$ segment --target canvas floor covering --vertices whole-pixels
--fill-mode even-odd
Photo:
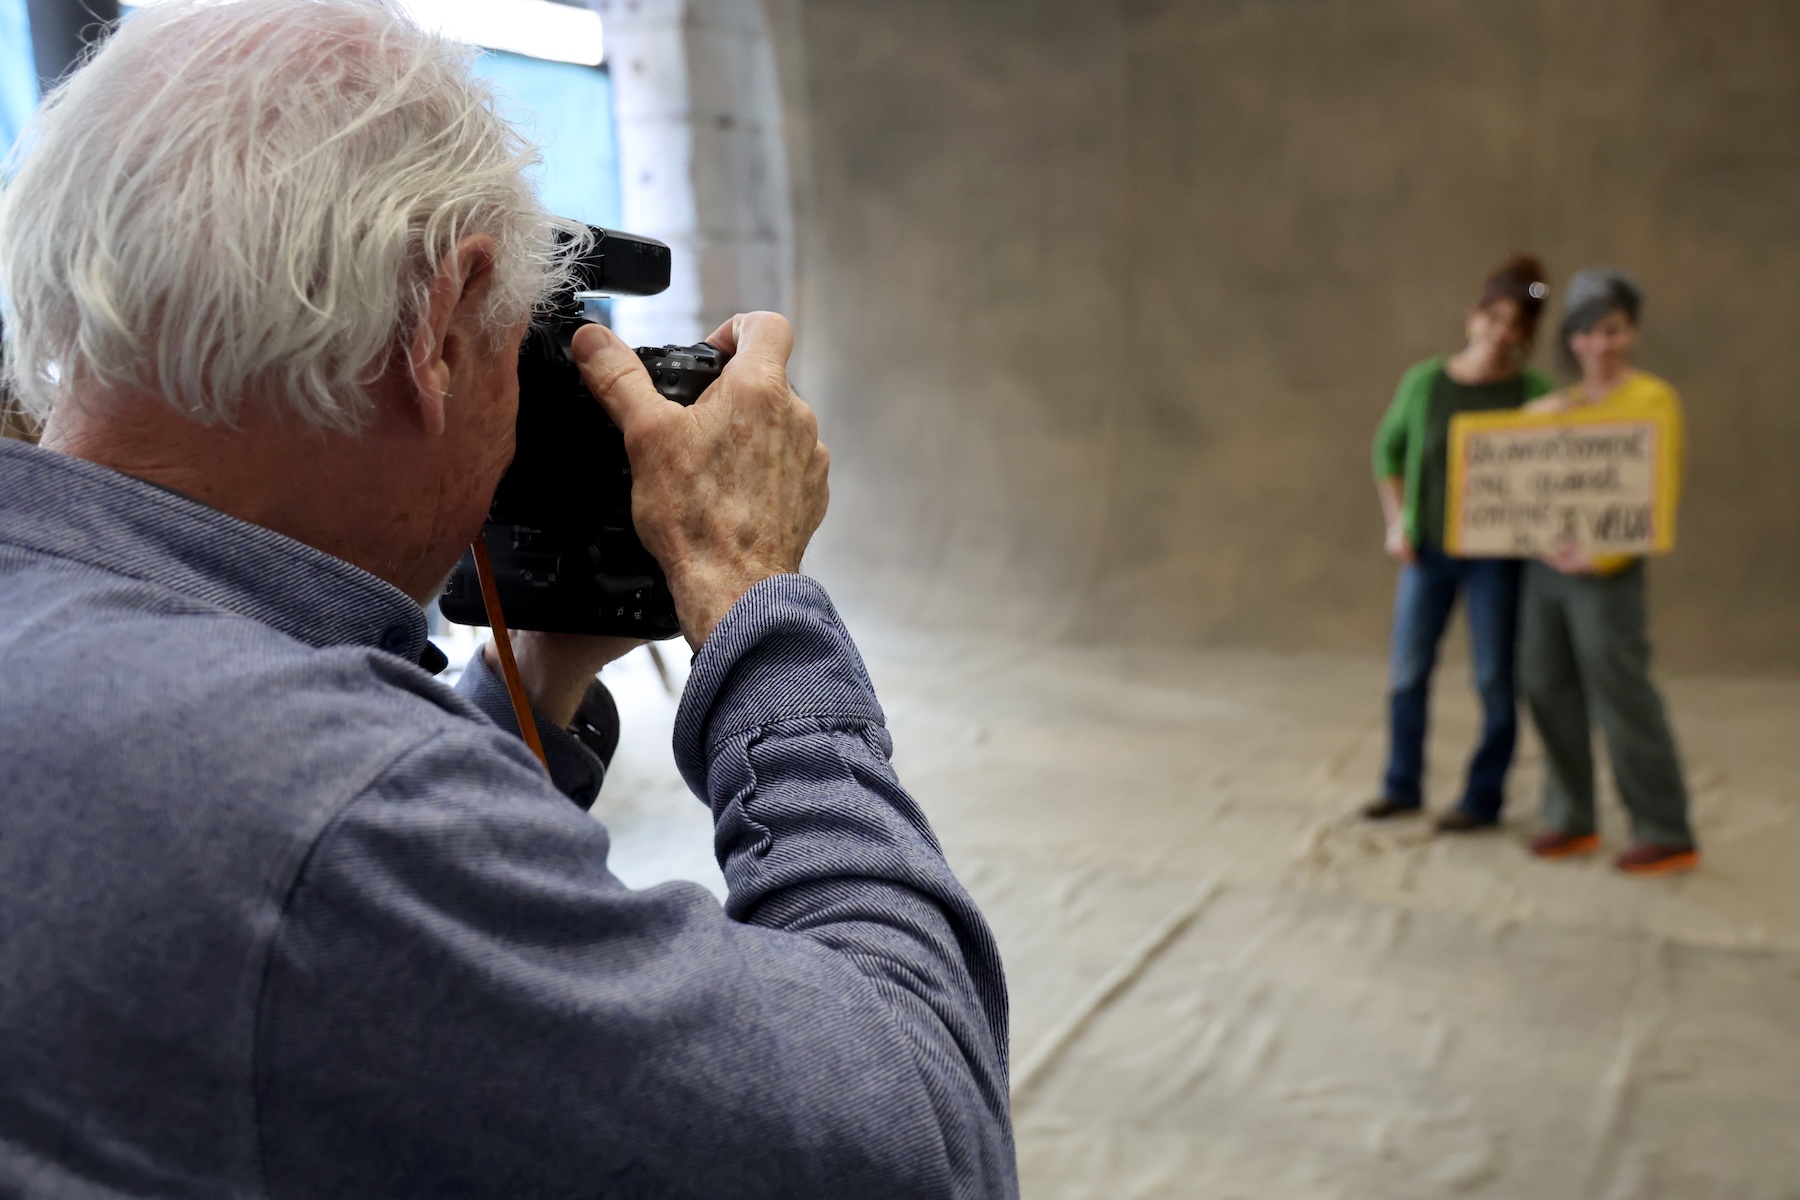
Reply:
[[[858,630],[894,734],[898,772],[929,813],[953,863],[997,929],[1010,981],[1015,1116],[1024,1193],[1029,1199],[1304,1197],[1800,1198],[1800,681],[1665,680],[1691,783],[1705,866],[1690,876],[1643,881],[1618,876],[1604,858],[1547,864],[1526,855],[1542,767],[1533,737],[1524,737],[1503,832],[1435,838],[1423,820],[1372,828],[1346,815],[1371,795],[1383,752],[1381,663],[1371,659],[1243,653],[1059,650]],[[615,834],[615,870],[633,885],[685,876],[722,891],[704,809],[682,789],[667,750],[674,703],[643,651],[607,670],[628,724],[619,759],[595,810]],[[1464,672],[1442,675],[1431,754],[1430,803],[1451,804],[1477,719]],[[1624,817],[1608,789],[1603,807],[1608,852],[1625,845]],[[665,664],[678,688],[687,658],[678,642]]]

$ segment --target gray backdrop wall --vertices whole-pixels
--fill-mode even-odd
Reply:
[[[1487,270],[1514,248],[1539,252],[1560,285],[1581,264],[1622,264],[1649,294],[1641,361],[1680,389],[1690,416],[1690,483],[1676,554],[1653,569],[1654,624],[1667,662],[1684,670],[1800,670],[1800,195],[1800,6],[1784,0],[1594,0],[1496,4],[1480,0],[912,0],[769,0],[796,188],[798,377],[822,413],[834,457],[834,511],[819,541],[818,568],[853,604],[912,622],[988,623],[1053,637],[1379,651],[1392,591],[1367,466],[1371,430],[1406,364],[1459,345],[1462,314]]]

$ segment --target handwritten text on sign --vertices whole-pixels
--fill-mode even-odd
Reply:
[[[1528,557],[1570,547],[1592,554],[1651,554],[1671,548],[1671,514],[1664,512],[1659,493],[1665,432],[1656,420],[1583,421],[1567,416],[1544,416],[1507,413],[1457,416],[1451,426],[1449,509],[1446,515],[1447,540],[1453,553],[1468,557]]]

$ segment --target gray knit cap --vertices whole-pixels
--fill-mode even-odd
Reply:
[[[1578,271],[1571,279],[1565,292],[1561,330],[1564,336],[1590,328],[1609,313],[1615,311],[1623,312],[1634,325],[1638,324],[1643,302],[1643,291],[1622,271],[1609,267],[1590,267]]]

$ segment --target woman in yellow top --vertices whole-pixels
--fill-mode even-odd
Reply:
[[[1643,560],[1566,551],[1526,566],[1522,584],[1518,676],[1546,751],[1545,831],[1530,844],[1534,853],[1548,858],[1588,854],[1598,850],[1589,710],[1603,729],[1620,796],[1631,816],[1635,844],[1616,858],[1616,867],[1628,873],[1650,875],[1693,869],[1700,861],[1688,816],[1688,796],[1662,701],[1650,679]],[[1580,367],[1580,381],[1527,407],[1532,411],[1570,411],[1597,418],[1658,418],[1674,442],[1676,463],[1682,462],[1680,401],[1667,382],[1633,367],[1631,360],[1642,303],[1641,290],[1619,271],[1592,267],[1577,274],[1569,284],[1561,330],[1564,353]],[[1680,488],[1679,470],[1665,485]]]

